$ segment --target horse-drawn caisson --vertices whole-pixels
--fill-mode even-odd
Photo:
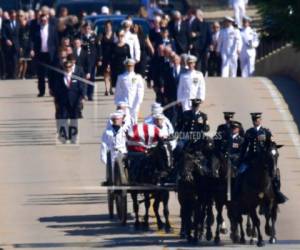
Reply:
[[[181,222],[180,236],[195,244],[204,237],[209,241],[213,239],[212,227],[215,220],[213,209],[214,205],[217,212],[214,240],[216,244],[220,243],[220,234],[227,232],[222,213],[224,206],[227,210],[227,214],[230,224],[230,237],[234,243],[246,243],[243,221],[243,216],[247,216],[247,224],[246,233],[251,239],[251,244],[257,236],[257,246],[264,246],[260,226],[260,221],[257,211],[266,218],[265,232],[270,238],[269,243],[276,243],[275,223],[277,218],[278,205],[285,202],[286,198],[280,191],[280,177],[277,163],[279,154],[278,150],[281,146],[272,141],[270,131],[261,125],[261,113],[252,113],[253,127],[244,133],[241,123],[233,120],[233,112],[224,112],[226,123],[218,127],[216,136],[212,138],[204,135],[209,129],[206,115],[199,110],[200,104],[199,100],[193,100],[192,110],[184,112],[181,116],[176,130],[177,148],[173,150],[167,135],[163,133],[163,114],[153,114],[154,124],[134,124],[130,129],[122,130],[122,117],[118,114],[112,115],[112,128],[118,127],[112,135],[113,140],[103,137],[106,149],[113,145],[114,155],[108,157],[111,163],[107,162],[107,185],[111,186],[108,190],[109,211],[112,218],[115,200],[117,215],[123,225],[127,221],[127,191],[131,194],[135,216],[135,228],[142,227],[148,229],[149,225],[149,215],[150,199],[154,198],[153,207],[159,229],[165,228],[166,233],[170,231],[168,200],[170,190],[175,190],[178,194]],[[145,203],[145,213],[143,223],[139,221],[139,205],[141,201]],[[163,202],[165,223],[161,219],[158,211],[160,202]],[[104,154],[112,150],[102,150]],[[170,189],[169,183],[174,183]],[[110,137],[108,132],[105,137]]]

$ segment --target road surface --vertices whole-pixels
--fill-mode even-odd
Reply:
[[[171,198],[171,222],[175,232],[168,234],[157,232],[152,212],[150,232],[134,231],[131,219],[128,226],[122,227],[115,221],[109,221],[107,214],[106,191],[99,188],[99,183],[105,178],[105,168],[99,161],[99,147],[100,137],[108,115],[114,108],[112,97],[104,97],[102,81],[98,85],[95,101],[85,103],[84,118],[80,123],[80,146],[58,145],[55,136],[55,126],[53,101],[51,97],[37,98],[36,84],[34,80],[25,81],[0,81],[0,203],[0,248],[7,249],[83,249],[105,248],[124,249],[189,249],[188,245],[178,238],[179,222],[179,208],[175,193]],[[246,128],[251,126],[249,112],[263,111],[265,126],[270,128],[278,142],[285,145],[280,151],[280,165],[282,173],[282,189],[291,200],[281,207],[277,227],[278,244],[274,246],[267,245],[265,249],[300,249],[300,221],[299,217],[300,203],[298,199],[300,190],[300,148],[298,128],[294,120],[299,122],[299,111],[296,107],[300,92],[300,86],[281,78],[274,79],[275,85],[265,78],[239,79],[225,79],[209,78],[207,82],[207,100],[203,106],[203,111],[207,113],[213,132],[222,121],[222,111],[237,111],[236,119],[241,120]],[[141,116],[148,115],[153,96],[152,90],[147,90]],[[254,246],[233,246],[230,242],[228,236],[224,236],[224,245],[218,249],[250,249]],[[203,249],[211,249],[213,243],[203,242]],[[284,99],[275,86],[285,95]],[[129,206],[132,211],[130,198]]]

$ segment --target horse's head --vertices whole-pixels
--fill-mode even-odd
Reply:
[[[277,145],[276,142],[272,141],[266,151],[266,161],[268,168],[268,169],[270,172],[271,176],[274,176],[275,172],[277,168],[278,161],[279,155],[279,148],[283,147],[283,145]]]

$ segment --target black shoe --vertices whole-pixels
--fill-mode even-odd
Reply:
[[[93,97],[92,96],[88,96],[88,101],[93,101]]]
[[[110,95],[114,95],[114,94],[113,90],[110,90],[109,94],[110,92]]]
[[[288,199],[282,192],[278,191],[277,193],[276,191],[276,201],[278,204],[282,204],[286,202],[287,200],[288,202]]]
[[[43,97],[45,95],[41,93],[40,93],[36,96],[39,97]]]
[[[105,94],[103,95],[108,96],[108,91],[105,91]]]

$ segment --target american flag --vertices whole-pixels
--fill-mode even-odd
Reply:
[[[133,125],[131,129],[128,131],[127,136],[127,147],[128,151],[140,152],[144,152],[148,149],[156,145],[161,135],[160,129],[154,125],[142,123],[143,124],[137,124]]]

